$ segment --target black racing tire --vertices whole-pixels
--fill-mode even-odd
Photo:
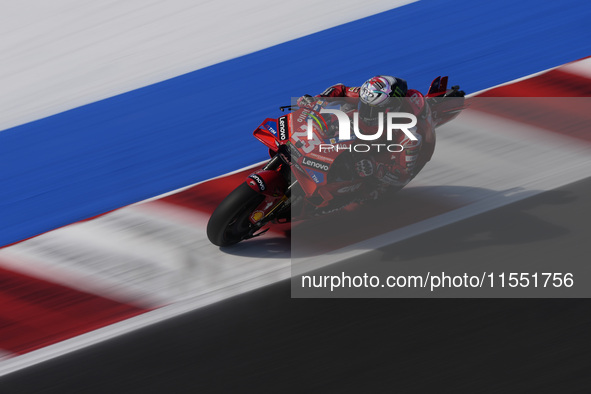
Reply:
[[[254,209],[264,200],[265,196],[251,189],[246,183],[242,183],[223,200],[213,213],[209,220],[207,227],[207,235],[211,243],[221,247],[233,245],[239,242],[251,231],[252,227],[249,217]]]

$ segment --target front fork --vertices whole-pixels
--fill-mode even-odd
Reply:
[[[255,233],[259,230],[266,224],[274,220],[286,219],[283,223],[290,221],[291,194],[292,190],[297,184],[297,180],[292,180],[289,160],[289,156],[285,154],[288,148],[283,145],[271,160],[260,170],[250,175],[246,182],[252,189],[266,196],[265,200],[255,209],[249,218],[253,227],[247,238],[255,237],[264,234],[268,229]],[[288,216],[284,217],[287,212]]]

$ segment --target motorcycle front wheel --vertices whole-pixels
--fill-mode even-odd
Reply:
[[[209,220],[207,227],[207,235],[211,243],[220,247],[233,245],[243,240],[249,234],[253,227],[249,219],[250,216],[257,206],[264,200],[265,196],[258,193],[249,187],[246,183],[243,183],[232,192],[225,198],[215,210]]]

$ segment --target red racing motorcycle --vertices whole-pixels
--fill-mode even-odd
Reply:
[[[271,158],[262,169],[254,172],[222,201],[210,217],[207,227],[207,236],[212,243],[218,246],[229,246],[244,240],[259,236],[269,230],[264,226],[275,223],[281,224],[334,212],[349,204],[367,197],[375,186],[368,179],[357,176],[354,170],[355,153],[358,149],[355,138],[342,140],[329,131],[327,120],[319,112],[328,104],[321,97],[313,108],[299,108],[295,106],[279,107],[283,111],[288,110],[293,111],[276,119],[266,118],[253,133],[254,137],[268,147]],[[415,90],[408,99],[414,113],[420,114],[423,121],[417,131],[424,139],[417,163],[425,164],[432,156],[435,144],[435,128],[455,118],[464,107],[464,92],[457,86],[447,89],[447,77],[437,77],[432,83],[426,96]],[[311,124],[313,132],[308,131]]]

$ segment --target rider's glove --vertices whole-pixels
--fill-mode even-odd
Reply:
[[[303,108],[312,108],[317,100],[317,99],[307,94],[298,99],[297,102],[298,107]]]

